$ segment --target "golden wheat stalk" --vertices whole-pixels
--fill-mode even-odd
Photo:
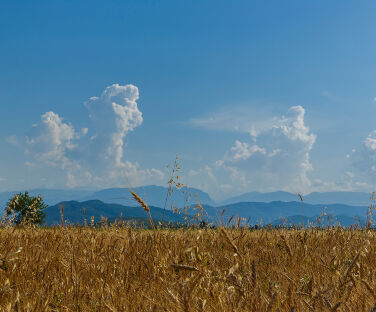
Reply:
[[[130,190],[131,193],[133,197],[141,206],[148,214],[149,215],[149,219],[152,229],[156,228],[154,226],[154,225],[152,217],[150,211],[150,209],[147,204],[143,201],[141,197],[132,190]]]
[[[133,191],[132,190],[130,191],[135,200],[139,203],[146,212],[150,213],[150,210],[148,206],[142,199],[142,198]]]
[[[242,257],[237,247],[233,242],[226,230],[222,227],[221,226],[220,230],[223,235],[234,251],[241,259]]]

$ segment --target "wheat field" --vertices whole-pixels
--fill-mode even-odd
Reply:
[[[296,230],[270,229],[251,230],[246,228],[196,229],[164,229],[144,230],[127,227],[105,226],[101,228],[79,227],[30,228],[4,228],[0,230],[0,311],[371,311],[376,304],[376,236],[374,232],[358,229],[346,230],[341,228]]]

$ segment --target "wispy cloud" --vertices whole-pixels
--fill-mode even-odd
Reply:
[[[273,127],[277,120],[276,118],[270,115],[269,109],[262,107],[256,107],[237,106],[229,108],[223,108],[222,110],[206,116],[197,118],[191,118],[187,123],[192,126],[208,130],[221,131],[227,131],[249,133],[254,139],[261,133]]]

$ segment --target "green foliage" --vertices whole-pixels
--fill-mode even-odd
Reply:
[[[43,201],[40,194],[36,197],[30,196],[28,192],[15,194],[9,201],[5,210],[5,217],[9,223],[18,225],[22,224],[35,225],[42,225],[46,216],[43,210],[48,207]]]

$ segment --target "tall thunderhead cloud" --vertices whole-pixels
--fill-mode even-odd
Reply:
[[[90,117],[93,122],[95,136],[92,137],[92,148],[104,148],[100,151],[102,159],[113,159],[116,165],[121,167],[125,165],[122,160],[124,140],[128,132],[133,130],[143,123],[142,113],[139,110],[136,102],[139,98],[138,88],[133,85],[126,85],[122,86],[118,84],[113,84],[105,89],[100,97],[91,97],[85,104],[90,113]]]
[[[137,101],[139,97],[138,87],[130,84],[126,85],[113,84],[105,89],[99,97],[91,97],[85,104],[89,112],[91,121],[89,128],[83,128],[79,134],[70,123],[64,123],[61,117],[52,111],[42,115],[42,121],[34,127],[37,131],[33,131],[32,135],[27,139],[28,147],[27,152],[33,156],[35,162],[64,170],[68,186],[91,185],[106,187],[113,185],[122,185],[127,180],[135,184],[142,183],[146,181],[156,183],[163,177],[163,173],[159,170],[153,168],[149,169],[140,169],[139,163],[126,160],[124,154],[125,146],[124,142],[128,133],[143,123],[142,114],[138,108]]]

